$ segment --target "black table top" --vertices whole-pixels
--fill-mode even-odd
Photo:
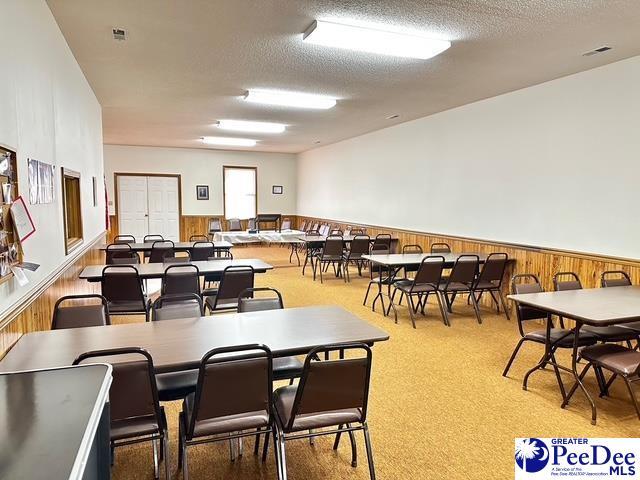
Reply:
[[[15,480],[63,480],[81,478],[101,413],[108,396],[108,391],[111,381],[111,367],[106,365],[88,365],[84,366],[27,372],[0,374],[0,479]]]

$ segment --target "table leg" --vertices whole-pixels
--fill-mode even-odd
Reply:
[[[591,406],[592,413],[592,417],[591,421],[592,425],[596,424],[597,413],[595,403],[583,383],[582,379],[577,370],[579,339],[579,332],[582,326],[580,321],[576,320],[576,326],[574,330],[574,339],[572,355],[572,365],[571,372],[573,373],[576,384],[582,391],[589,402]],[[564,408],[568,402],[568,398],[563,401],[562,408]]]
[[[549,361],[552,353],[551,348],[551,341],[550,336],[552,323],[550,314],[547,315],[546,324],[545,349],[544,354],[538,364],[537,364],[526,373],[523,380],[523,390],[527,390],[528,379],[531,374],[536,371],[543,368]]]

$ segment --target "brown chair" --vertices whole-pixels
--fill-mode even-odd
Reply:
[[[115,243],[107,246],[105,252],[105,262],[107,265],[122,264],[140,264],[140,259],[138,255],[128,243]]]
[[[291,230],[292,226],[292,223],[290,219],[286,218],[282,220],[282,223],[280,229],[283,230]]]
[[[330,233],[328,234],[333,235],[342,236],[344,235],[343,231],[339,228],[332,228],[331,230],[330,228]]]
[[[190,264],[176,264],[166,267],[162,280],[161,291],[161,295],[180,294],[192,293],[200,296],[200,285],[199,270],[197,266]]]
[[[502,287],[504,274],[508,260],[508,255],[505,253],[491,253],[486,259],[473,287],[473,296],[477,295],[476,302],[479,303],[483,293],[488,292],[491,296],[496,305],[497,312],[499,315],[501,304],[507,318],[510,319],[510,315],[503,296]]]
[[[385,247],[389,249],[390,252],[391,250],[391,244],[392,238],[390,234],[378,234],[375,238],[373,244],[374,246]]]
[[[375,472],[373,456],[367,421],[367,413],[372,354],[370,348],[363,344],[334,344],[315,348],[307,355],[299,384],[278,388],[274,393],[276,459],[280,479],[286,480],[287,476],[285,441],[317,437],[315,436],[337,434],[334,444],[334,450],[338,448],[342,432],[348,434],[351,442],[353,467],[357,467],[357,450],[354,432],[363,430],[367,454],[370,478],[375,480]],[[346,359],[320,361],[320,353],[325,353],[325,359],[334,351],[345,351],[353,354],[364,353],[364,356],[349,355]]]
[[[145,314],[145,321],[149,321],[150,300],[146,296],[143,291],[142,285],[137,268],[131,265],[112,265],[103,267],[101,282],[102,295],[107,299],[107,303],[110,314],[126,315]]]
[[[238,313],[283,309],[284,306],[281,294],[276,289],[265,287],[259,288],[251,288],[243,290],[238,297]],[[293,356],[273,358],[273,376],[274,380],[284,380],[289,379],[293,384],[293,379],[301,375],[303,365],[297,357]],[[275,296],[255,298],[254,294],[263,292],[272,292]]]
[[[338,277],[342,274],[345,282],[347,281],[346,276],[342,272],[345,260],[344,257],[344,241],[342,235],[329,235],[326,239],[321,252],[316,262],[317,268],[314,268],[314,281],[316,277],[316,271],[319,270],[321,283],[323,283],[323,270],[325,266],[333,265],[335,276]]]
[[[70,295],[61,297],[54,305],[51,330],[61,329],[110,325],[110,320],[107,299],[101,295],[95,294],[84,294],[82,295]],[[86,304],[87,300],[99,300],[100,304]],[[71,305],[63,305],[63,303],[76,303],[82,302],[81,304]]]
[[[344,267],[347,281],[350,281],[350,277],[348,267],[350,263],[354,263],[357,268],[359,276],[362,276],[362,270],[368,262],[363,256],[369,254],[370,246],[370,237],[366,235],[356,235],[351,242],[349,250],[344,254]]]
[[[365,228],[361,228],[357,227],[359,228],[352,228],[350,232],[352,236],[353,235],[367,235],[366,230]]]
[[[408,301],[408,307],[413,328],[416,328],[415,321],[415,314],[420,308],[423,315],[425,314],[425,309],[428,298],[430,294],[435,294],[440,310],[443,321],[446,326],[450,326],[447,314],[443,304],[439,287],[441,282],[445,261],[444,257],[440,256],[427,256],[422,261],[413,279],[404,279],[396,280],[393,284],[394,290],[391,299],[392,303],[398,290],[402,295],[407,297]],[[417,304],[413,301],[417,296]]]
[[[622,271],[606,271],[601,274],[601,287],[606,288],[610,287],[623,286],[631,286],[632,284],[631,280],[629,276],[626,272]]]
[[[388,294],[389,298],[391,295],[391,287],[396,278],[396,271],[391,268],[371,262],[369,262],[370,280],[368,285],[363,303],[365,306],[370,292],[371,286],[376,285],[378,288],[378,292],[372,304],[372,310],[375,311],[375,306],[379,298],[381,302],[383,311],[386,315],[386,312],[382,290],[383,286],[387,286]],[[371,248],[370,255],[386,255],[390,254],[389,248],[383,244],[376,244],[374,243]]]
[[[137,346],[94,351],[83,353],[72,364],[77,365],[90,359],[101,362],[109,359],[113,369],[109,398],[111,423],[110,434],[110,443],[112,455],[112,463],[116,447],[152,441],[154,465],[154,478],[159,479],[159,462],[164,459],[165,475],[166,480],[171,479],[169,458],[167,422],[164,409],[159,402],[152,357],[147,351]],[[158,456],[158,442],[160,446]]]
[[[320,232],[319,231],[320,224],[317,222],[315,222],[311,228],[310,230],[312,231],[316,231]]]
[[[432,254],[452,253],[451,252],[451,247],[446,243],[441,242],[439,243],[433,243],[430,250]]]
[[[113,242],[115,244],[125,244],[136,243],[136,240],[134,236],[130,235],[116,235]]]
[[[206,235],[192,235],[189,237],[189,241],[192,242],[209,242],[209,237]]]
[[[162,295],[153,303],[152,310],[152,321],[168,321],[176,319],[197,318],[204,316],[204,309],[201,297],[195,294],[179,294],[175,295]],[[181,399],[185,397],[189,394],[195,392],[198,374],[198,369],[189,370],[156,374],[156,378],[158,393],[160,401],[173,401]]]
[[[179,450],[178,465],[183,471],[183,479],[188,480],[188,447],[198,444],[230,440],[235,442],[246,437],[258,434],[274,434],[272,410],[273,397],[272,354],[267,346],[255,344],[213,349],[204,355],[200,365],[196,391],[185,398],[179,417]],[[268,445],[266,441],[262,459],[266,460],[267,449]]]
[[[298,230],[301,231],[306,231],[307,223],[309,223],[305,220],[303,220],[298,227]]]
[[[191,250],[191,257],[192,261],[205,261],[214,256],[215,251],[215,247],[213,242],[205,241],[196,241]]]
[[[307,264],[310,264],[315,276],[315,262],[319,256],[322,250],[323,246],[323,242],[319,242],[305,242],[305,260],[303,265],[302,274],[304,275]],[[321,236],[320,232],[316,229],[312,229],[305,232],[305,237],[314,236]]]
[[[143,237],[143,243],[153,243],[157,241],[164,241],[164,237],[162,235],[154,234],[150,234],[152,235],[147,235]],[[150,251],[145,251],[144,254],[144,259],[148,259],[150,255]]]
[[[638,333],[631,328],[620,325],[616,325],[600,327],[586,325],[582,327],[581,331],[589,332],[597,336],[598,340],[604,342],[626,342],[628,347],[631,347],[631,340],[638,340]],[[583,288],[578,275],[573,272],[558,272],[553,277],[553,283],[555,291],[579,290]],[[561,327],[564,328],[563,317],[559,317]]]
[[[163,263],[166,258],[171,258],[175,257],[175,245],[173,241],[169,240],[162,240],[153,242],[148,261],[148,263]]]
[[[250,218],[252,219],[248,219],[247,226],[248,230],[253,231],[259,230],[258,225],[259,225],[256,218]]]
[[[452,314],[452,306],[457,295],[462,294],[468,294],[474,309],[477,321],[480,325],[482,322],[479,309],[474,292],[474,287],[479,266],[479,259],[478,255],[463,254],[458,257],[447,279],[441,282],[440,289],[445,300],[448,312]]]
[[[231,231],[243,231],[242,227],[241,222],[239,219],[235,218],[231,219],[228,219],[228,226],[229,226],[228,230]]]
[[[518,328],[521,338],[513,351],[502,375],[507,376],[508,372],[520,349],[525,342],[531,342],[546,345],[547,332],[545,328],[528,332],[524,328],[525,323],[531,321],[538,322],[551,322],[550,313],[517,303],[516,304],[516,313]],[[557,328],[551,323],[549,332],[550,344],[550,354],[549,358],[554,369],[556,377],[563,399],[566,397],[565,391],[555,357],[555,353],[558,348],[573,349],[574,339],[574,334],[572,330],[561,328]],[[511,283],[511,290],[513,294],[541,293],[545,292],[537,276],[532,274],[521,274],[513,276]],[[581,330],[578,341],[580,346],[586,346],[595,344],[597,340],[596,335]],[[546,362],[539,367],[544,368],[548,362]],[[524,381],[526,385],[527,376],[525,376]]]
[[[254,287],[254,269],[250,266],[229,266],[224,269],[220,280],[218,289],[212,289],[206,292],[205,303],[207,308],[213,313],[217,311],[233,310],[237,310],[238,306],[238,297],[243,290]]]
[[[402,246],[402,254],[423,254],[423,250],[421,246],[416,244],[411,244]],[[406,265],[404,268],[405,278],[409,278],[409,274],[417,272],[420,267],[419,265]]]
[[[581,382],[590,368],[593,367],[601,390],[601,396],[608,395],[608,389],[613,380],[618,376],[622,378],[626,386],[629,393],[637,415],[640,420],[640,407],[637,399],[634,393],[632,384],[640,380],[640,352],[630,348],[626,348],[617,344],[600,344],[585,347],[581,350],[580,355],[582,359],[588,362],[583,369],[579,376]],[[562,405],[563,409],[566,406],[578,387],[578,382],[576,382],[566,397]],[[610,371],[613,374],[609,382],[605,384],[605,380],[603,369]],[[595,409],[593,415],[593,420],[595,423]]]
[[[213,236],[215,233],[223,231],[222,230],[222,224],[220,218],[210,218],[208,222],[208,229],[209,237]]]
[[[204,275],[204,283],[207,288],[200,293],[204,297],[217,293],[217,288],[211,288],[211,284],[215,282],[219,282],[222,277],[222,273],[212,273]],[[206,259],[208,261],[229,260],[233,260],[233,256],[229,250],[216,250],[214,247],[214,255]]]

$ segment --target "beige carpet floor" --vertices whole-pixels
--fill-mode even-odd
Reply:
[[[529,391],[522,391],[522,376],[542,355],[542,347],[537,345],[524,346],[507,379],[500,375],[518,338],[516,322],[483,307],[483,325],[477,324],[471,309],[463,298],[454,305],[451,329],[443,325],[435,305],[429,305],[426,317],[419,317],[416,330],[411,327],[407,309],[399,306],[399,323],[362,305],[368,280],[353,273],[351,284],[328,275],[323,285],[313,281],[309,273],[303,278],[300,268],[289,263],[287,249],[275,247],[244,247],[234,249],[235,258],[260,258],[277,266],[273,271],[257,276],[257,285],[275,287],[282,292],[286,306],[339,305],[389,333],[390,341],[375,345],[369,416],[378,479],[508,479],[514,476],[514,438],[566,436],[593,437],[634,437],[640,435],[640,424],[622,384],[614,385],[610,399],[597,399],[598,425],[590,425],[590,411],[583,397],[577,393],[567,410],[559,408],[561,400],[552,370],[538,371],[531,377]],[[331,450],[333,438],[319,438],[313,447],[306,441],[286,443],[289,479],[310,480],[331,478],[367,479],[368,473],[362,436],[359,432],[359,466],[351,468],[349,442],[344,438],[338,451]],[[190,450],[190,477],[194,479],[276,479],[272,449],[265,465],[253,453],[253,440],[246,440],[243,457],[231,463],[227,443],[198,446]],[[117,449],[113,475],[115,479],[153,479],[151,447],[141,445]],[[183,478],[177,467],[177,418],[180,402],[165,403],[169,419],[172,478]],[[587,382],[591,392],[596,393],[595,380],[591,376]],[[116,323],[141,320],[121,317]],[[560,361],[569,362],[568,356],[563,354]],[[572,380],[565,375],[567,385]]]

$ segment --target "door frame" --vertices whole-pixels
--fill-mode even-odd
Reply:
[[[115,200],[114,198],[115,210],[115,222],[118,227],[118,234],[119,232],[119,225],[118,184],[118,178],[121,177],[133,176],[148,177],[172,177],[177,178],[178,186],[179,233],[178,238],[182,239],[183,224],[182,203],[182,187],[181,174],[148,173],[140,172],[114,172],[114,192]]]

